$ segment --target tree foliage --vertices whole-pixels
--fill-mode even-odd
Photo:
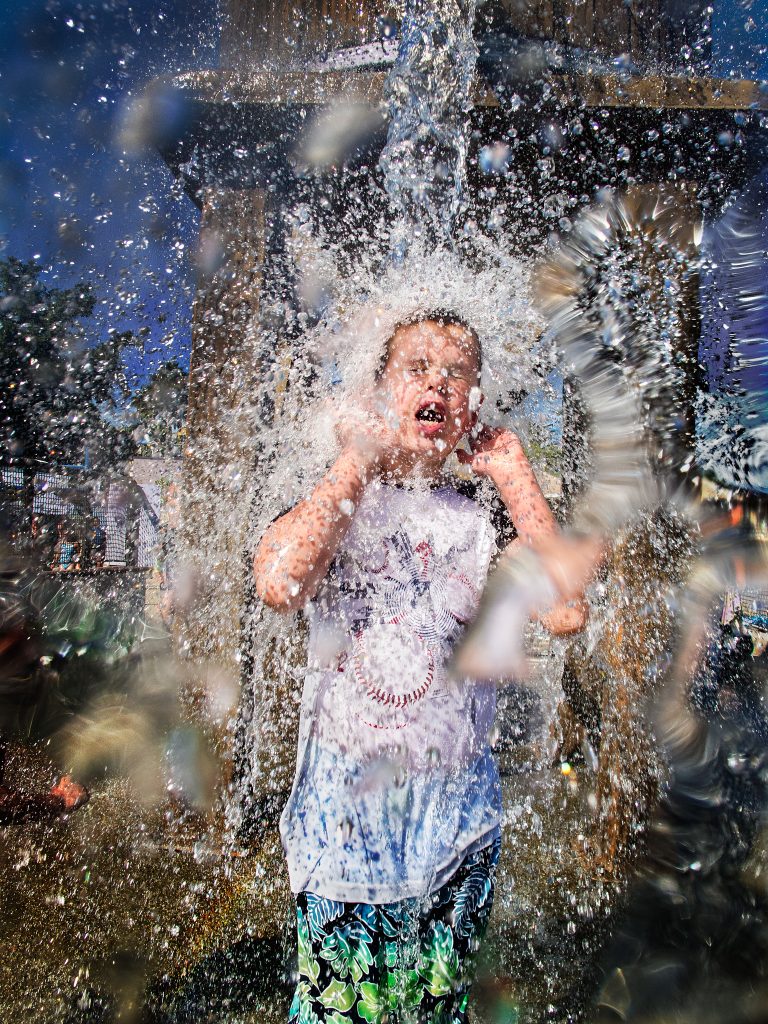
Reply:
[[[88,342],[82,321],[92,316],[96,300],[91,286],[82,283],[66,289],[46,285],[41,279],[42,268],[32,261],[24,262],[12,257],[0,261],[0,449],[4,458],[63,463],[83,463],[87,453],[92,465],[111,464],[130,455],[134,445],[131,433],[118,425],[121,407],[128,393],[122,366],[122,350],[137,341],[132,332],[115,333],[107,340],[94,345]]]
[[[560,474],[562,467],[562,447],[556,438],[554,431],[552,427],[532,418],[527,424],[526,449],[527,454],[532,463],[555,475]]]
[[[178,456],[180,452],[180,432],[183,425],[187,405],[188,375],[173,358],[160,366],[145,386],[134,394],[132,402],[140,423],[140,442],[147,446],[148,454],[159,456]]]

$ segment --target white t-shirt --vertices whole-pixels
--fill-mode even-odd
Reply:
[[[293,888],[348,902],[382,903],[426,894],[444,883],[468,852],[492,841],[499,826],[499,780],[487,741],[495,711],[495,686],[449,678],[445,666],[456,640],[475,612],[495,546],[495,534],[487,515],[474,502],[450,488],[409,490],[376,483],[367,488],[333,564],[310,609],[308,663],[302,706],[298,763],[293,789],[280,823]]]

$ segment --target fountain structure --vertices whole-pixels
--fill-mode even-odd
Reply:
[[[247,788],[252,819],[240,823],[239,839],[254,865],[222,886],[223,912],[196,947],[202,956],[238,938],[246,928],[264,938],[280,933],[287,905],[276,827],[293,771],[296,706],[290,667],[299,661],[296,641],[263,631],[254,645],[247,553],[256,525],[250,508],[254,493],[269,487],[269,456],[259,441],[290,389],[301,389],[301,304],[290,244],[297,209],[354,260],[377,219],[386,218],[386,199],[375,169],[387,138],[386,81],[398,51],[398,11],[363,3],[268,4],[230,0],[223,23],[220,68],[155,81],[147,94],[151,104],[174,111],[173,128],[157,140],[163,156],[201,210],[201,283],[194,311],[184,520],[188,550],[203,551],[201,589],[178,625],[178,641],[193,663],[224,665],[244,679],[239,738],[262,738],[225,769],[231,791]],[[707,56],[705,6],[670,3],[562,3],[478,5],[474,35],[478,53],[467,133],[467,189],[455,216],[454,232],[500,232],[524,259],[552,233],[567,231],[598,190],[609,186],[625,197],[628,207],[674,210],[677,260],[667,276],[647,273],[648,288],[675,291],[675,344],[680,376],[678,461],[691,452],[699,334],[694,257],[701,220],[757,168],[764,152],[766,96],[754,82],[695,77]],[[520,744],[511,754],[506,790],[508,849],[496,918],[496,976],[523,1019],[573,1019],[590,994],[592,957],[602,942],[654,796],[654,752],[639,719],[651,657],[668,643],[670,622],[658,594],[682,578],[689,542],[677,524],[660,517],[643,536],[620,536],[604,584],[622,608],[599,636],[588,660],[575,646],[567,655],[558,747],[552,765]],[[577,389],[565,380],[565,516],[575,495],[585,459]],[[639,269],[658,255],[658,237],[635,233],[631,258]],[[340,128],[312,129],[341,106],[347,119]]]

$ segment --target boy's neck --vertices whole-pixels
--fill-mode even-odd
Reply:
[[[398,466],[389,466],[384,468],[381,474],[382,483],[400,487],[421,487],[433,488],[446,483],[445,461],[435,464],[420,464],[406,468]]]

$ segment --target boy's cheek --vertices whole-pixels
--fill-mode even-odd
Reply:
[[[472,427],[476,417],[471,414],[465,409],[460,409],[452,413],[452,422],[455,429],[462,438]]]

